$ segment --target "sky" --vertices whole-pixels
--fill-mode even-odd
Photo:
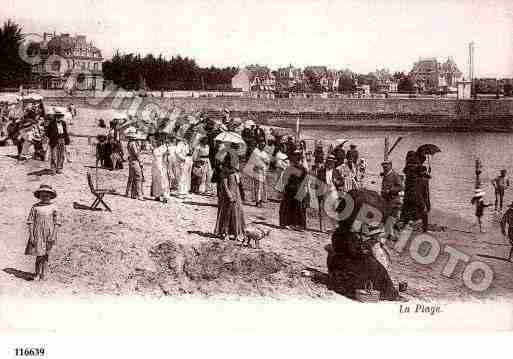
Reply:
[[[444,62],[450,55],[466,75],[468,74],[468,42],[475,41],[475,77],[513,77],[513,0],[507,0],[422,0],[366,0],[352,1],[260,0],[256,1],[236,0],[189,0],[185,1],[155,0],[136,1],[118,0],[48,0],[35,2],[31,0],[0,0],[2,4],[0,14],[1,21],[11,18],[22,25],[25,32],[49,32],[83,34],[101,49],[105,58],[110,58],[117,49],[124,53],[159,54],[169,57],[177,54],[194,58],[200,66],[245,66],[251,64],[267,65],[273,69],[291,64],[295,66],[322,65],[337,69],[348,68],[356,72],[365,73],[384,68],[394,71],[409,71],[418,57],[435,57]]]

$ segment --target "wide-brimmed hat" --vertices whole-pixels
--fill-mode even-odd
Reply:
[[[330,155],[326,158],[326,162],[329,161],[334,161],[334,162],[336,161],[336,157],[334,155]]]
[[[382,166],[386,164],[388,164],[392,165],[392,161],[388,160],[386,160],[381,163]]]
[[[137,129],[135,127],[131,126],[130,126],[124,132],[127,138],[136,138],[137,134]]]
[[[477,197],[481,197],[485,196],[486,193],[485,192],[483,189],[478,188],[476,189],[475,190],[474,196]]]
[[[42,192],[45,192],[50,194],[52,199],[56,198],[57,197],[57,193],[56,192],[50,185],[43,184],[35,191],[34,192],[34,196],[39,199]]]

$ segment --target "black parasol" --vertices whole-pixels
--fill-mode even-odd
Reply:
[[[437,146],[433,144],[423,144],[425,145],[421,145],[417,150],[417,152],[420,156],[420,154],[427,155],[433,155],[437,153],[441,152],[440,148]]]

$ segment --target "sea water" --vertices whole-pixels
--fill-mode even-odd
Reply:
[[[368,169],[367,188],[379,190],[381,182],[380,175],[384,152],[384,138],[388,136],[392,145],[397,138],[403,138],[390,155],[394,168],[399,174],[403,174],[406,153],[410,150],[416,150],[420,145],[428,143],[437,145],[443,151],[431,157],[431,177],[430,186],[432,207],[459,215],[470,220],[474,217],[474,208],[469,202],[474,193],[475,179],[475,158],[480,158],[483,165],[483,171],[481,175],[482,185],[486,192],[485,202],[494,204],[494,192],[491,182],[503,167],[513,177],[513,134],[497,133],[446,133],[413,131],[409,132],[355,130],[351,131],[312,130],[304,129],[301,135],[307,139],[322,139],[325,145],[325,152],[329,143],[334,143],[336,139],[349,139],[344,148],[349,149],[349,144],[356,144],[361,158],[365,158],[368,163]],[[504,208],[511,203],[513,190],[506,190]],[[313,147],[313,143],[307,140],[309,149]]]

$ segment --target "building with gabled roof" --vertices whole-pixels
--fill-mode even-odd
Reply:
[[[415,62],[411,71],[410,76],[421,91],[439,91],[446,90],[450,88],[455,88],[457,83],[462,78],[462,73],[458,68],[453,59],[449,57],[445,63],[441,63],[434,57],[430,58],[420,58],[419,61]]]
[[[234,89],[238,89],[244,92],[264,91],[271,92],[276,90],[276,79],[270,70],[270,69],[264,66],[256,65],[252,65],[242,68],[232,79],[232,86]]]
[[[41,87],[47,89],[75,88],[81,90],[103,90],[103,78],[102,65],[103,59],[101,50],[94,46],[93,42],[88,42],[85,35],[70,36],[68,33],[58,35],[54,33],[43,33],[43,41],[31,44],[31,55],[34,56],[40,55],[41,61],[32,67],[32,73],[33,81]]]

